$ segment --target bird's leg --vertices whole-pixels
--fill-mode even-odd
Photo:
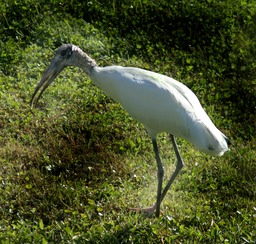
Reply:
[[[177,163],[176,168],[170,179],[162,192],[162,187],[164,172],[159,154],[159,152],[157,144],[156,139],[152,139],[155,155],[157,163],[158,171],[158,180],[157,199],[156,204],[152,206],[153,207],[139,209],[135,208],[130,208],[130,210],[132,210],[147,213],[148,216],[151,216],[156,210],[156,216],[157,218],[160,214],[160,205],[165,196],[172,184],[176,177],[179,173],[184,165],[183,159],[181,158],[177,145],[176,141],[173,135],[170,134],[171,139],[173,146],[177,159]]]
[[[158,181],[157,196],[157,200],[155,205],[153,206],[156,210],[156,217],[158,217],[160,213],[160,206],[162,199],[161,194],[162,196],[162,185],[163,181],[164,171],[161,160],[159,154],[159,152],[157,144],[156,139],[152,139],[153,146],[156,159],[157,163],[158,173]]]
[[[173,146],[177,159],[177,163],[176,168],[169,181],[163,191],[161,195],[161,199],[160,203],[163,200],[166,194],[173,182],[176,177],[181,170],[184,165],[183,159],[181,157],[177,146],[176,141],[173,135],[170,134],[171,139]]]
[[[163,181],[164,171],[159,154],[159,152],[157,144],[156,139],[152,139],[153,146],[156,159],[157,163],[158,171],[158,183],[157,194],[157,198],[156,202],[152,207],[144,208],[130,208],[130,210],[135,211],[142,212],[147,214],[147,216],[152,216],[156,210],[156,216],[158,217],[160,214],[160,206],[162,199],[161,194],[162,196],[162,185]]]

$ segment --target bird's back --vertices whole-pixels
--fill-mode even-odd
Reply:
[[[149,71],[137,68],[114,66],[101,68],[97,67],[94,73],[91,77],[95,84],[100,87],[103,91],[113,99],[121,104],[129,113],[133,117],[138,121],[143,123],[151,137],[155,137],[158,132],[167,132],[175,136],[183,138],[195,145],[199,150],[212,155],[222,155],[227,149],[227,144],[223,134],[217,129],[203,109],[195,94],[187,87],[183,84],[169,77]]]

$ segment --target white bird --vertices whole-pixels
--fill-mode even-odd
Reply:
[[[176,177],[184,165],[177,146],[174,136],[182,138],[193,144],[199,150],[209,155],[217,156],[221,156],[228,150],[228,138],[221,132],[217,129],[202,107],[197,97],[188,87],[172,78],[161,74],[138,68],[117,66],[99,67],[93,59],[92,59],[77,46],[70,44],[63,44],[57,51],[55,56],[37,86],[32,97],[30,104],[37,103],[39,99],[45,90],[66,66],[75,66],[79,67],[85,71],[96,86],[100,88],[109,96],[123,106],[133,118],[144,125],[152,141],[158,169],[158,183],[156,203],[152,207],[141,209],[140,210],[151,215],[155,212],[158,217],[160,213],[160,205],[168,190]],[[165,132],[169,133],[177,159],[177,164],[175,170],[163,191],[162,187],[164,172],[160,157],[156,139],[159,132]],[[35,100],[35,96],[41,87],[43,88]]]

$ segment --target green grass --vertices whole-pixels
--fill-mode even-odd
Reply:
[[[151,62],[139,54],[128,55],[125,46],[126,41],[117,36],[109,37],[91,24],[67,16],[63,22],[57,14],[51,17],[37,17],[43,20],[31,28],[26,45],[23,40],[15,41],[11,35],[0,42],[1,47],[0,96],[0,243],[204,243],[255,243],[256,237],[255,225],[256,219],[256,166],[255,161],[256,155],[254,111],[249,111],[249,106],[245,103],[247,124],[243,124],[239,116],[242,111],[239,106],[231,106],[232,100],[227,91],[229,79],[226,83],[220,82],[222,77],[210,80],[203,73],[213,73],[217,70],[206,70],[202,73],[191,70],[188,65],[180,66],[172,59],[165,60],[154,57]],[[133,120],[120,106],[108,98],[90,82],[88,78],[82,71],[75,68],[66,68],[60,76],[46,91],[41,99],[37,108],[30,108],[29,102],[35,87],[54,54],[53,50],[61,44],[70,42],[77,44],[89,53],[101,65],[110,65],[115,64],[142,67],[170,75],[182,81],[194,90],[214,122],[231,140],[230,151],[220,158],[210,157],[199,152],[184,140],[178,139],[179,146],[186,165],[163,201],[161,208],[162,213],[159,218],[146,218],[142,215],[128,211],[129,207],[143,207],[152,205],[155,201],[157,182],[155,161],[151,143],[142,125]],[[161,155],[165,165],[165,181],[175,168],[175,157],[168,136],[164,133],[158,136]],[[246,80],[247,87],[253,96],[255,80]],[[120,50],[116,48],[119,42]]]

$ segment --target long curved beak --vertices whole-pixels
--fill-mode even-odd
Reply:
[[[37,85],[30,101],[30,106],[36,105],[43,93],[47,88],[53,81],[64,68],[65,67],[55,60],[55,58],[54,58],[49,66],[45,71],[40,81]],[[36,99],[36,94],[37,94],[41,87],[43,87],[42,88],[39,94]]]

